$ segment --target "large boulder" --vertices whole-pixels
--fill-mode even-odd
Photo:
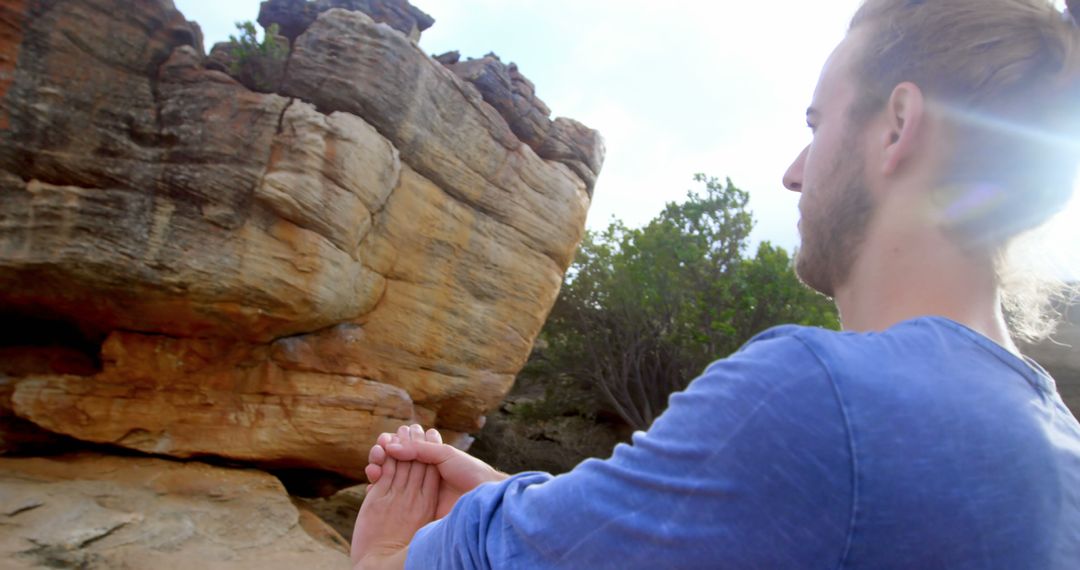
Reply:
[[[493,52],[479,59],[460,60],[460,54],[455,51],[436,56],[435,60],[441,63],[474,88],[484,100],[503,117],[514,134],[543,158],[561,162],[569,167],[585,182],[590,196],[603,163],[605,150],[602,140],[597,132],[572,119],[562,117],[552,120],[548,106],[537,97],[534,84],[523,75],[514,63],[506,64]]]
[[[407,421],[437,427],[463,446],[505,395],[541,328],[583,232],[591,182],[603,154],[597,133],[575,124],[562,129],[560,153],[537,154],[469,84],[423,53],[407,35],[357,10],[323,7],[364,3],[324,3],[296,35],[276,92],[252,92],[203,55],[200,34],[168,1],[73,0],[66,2],[4,3],[0,17],[0,317],[21,327],[66,333],[26,340],[0,334],[0,352],[21,363],[0,371],[0,430],[19,425],[70,438],[177,457],[217,456],[271,468],[327,470],[355,479],[363,478],[364,452],[378,433]],[[422,21],[405,3],[371,1],[369,6],[400,7]]]
[[[337,8],[363,12],[379,23],[383,23],[407,36],[414,42],[419,40],[421,32],[431,27],[434,23],[434,18],[404,0],[264,0],[261,5],[257,23],[268,29],[273,25],[277,25],[282,35],[291,41],[303,33],[318,17],[322,12]]]
[[[0,458],[0,556],[4,568],[51,568],[260,569],[339,569],[349,567],[348,545],[342,537],[307,509],[295,506],[278,480],[263,472],[153,459],[82,454],[47,458]]]

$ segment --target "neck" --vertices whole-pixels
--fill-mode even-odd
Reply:
[[[847,282],[836,290],[835,299],[844,329],[855,331],[882,331],[900,322],[922,316],[938,316],[947,318],[973,329],[1014,353],[1020,354],[1009,334],[1000,307],[1000,295],[992,256],[965,250],[937,228],[915,225],[906,227],[885,227],[872,225]]]

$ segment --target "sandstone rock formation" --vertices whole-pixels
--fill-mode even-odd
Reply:
[[[360,480],[367,448],[379,432],[415,420],[464,443],[505,395],[551,307],[583,230],[592,185],[604,155],[598,134],[569,119],[535,119],[536,134],[515,134],[521,107],[494,107],[478,89],[421,51],[411,38],[431,20],[402,1],[264,2],[263,13],[293,42],[274,93],[253,92],[204,55],[199,31],[167,1],[73,0],[3,3],[0,14],[0,318],[47,331],[60,322],[75,340],[0,338],[0,354],[42,354],[0,371],[0,427],[16,425],[86,441],[181,458],[217,456],[265,467],[320,469]]]
[[[272,25],[277,24],[283,36],[292,41],[304,32],[317,18],[323,12],[336,8],[362,12],[370,16],[376,23],[383,23],[405,34],[411,41],[419,41],[420,33],[434,25],[434,19],[418,8],[409,4],[408,0],[316,0],[312,2],[305,0],[266,0],[262,2],[257,22],[267,29]]]
[[[504,117],[513,133],[523,142],[531,147],[540,157],[564,163],[586,182],[590,195],[603,162],[604,148],[598,133],[571,119],[564,118],[550,119],[550,109],[536,96],[534,84],[521,74],[515,64],[504,64],[497,55],[490,53],[482,58],[461,61],[459,52],[449,52],[434,58],[476,89],[483,99]]]
[[[256,470],[227,469],[199,463],[183,463],[154,459],[84,454],[49,458],[0,458],[0,559],[4,568],[52,568],[259,569],[337,569],[349,567],[348,545],[340,535],[308,511],[296,508],[276,478]]]
[[[338,533],[341,537],[351,537],[353,532],[358,513],[366,494],[366,485],[359,485],[339,490],[331,495],[324,497],[294,497],[294,501],[301,505],[315,515]]]

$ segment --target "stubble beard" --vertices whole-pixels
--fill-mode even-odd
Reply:
[[[864,162],[852,140],[841,149],[837,160],[826,179],[837,185],[832,188],[811,189],[824,194],[819,197],[818,204],[808,207],[801,222],[801,246],[796,256],[795,265],[797,275],[804,284],[830,298],[835,296],[835,292],[848,281],[866,233],[868,224],[874,209],[874,203],[865,182],[866,178],[863,169]]]

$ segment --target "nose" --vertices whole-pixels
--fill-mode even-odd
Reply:
[[[789,167],[783,177],[783,185],[789,190],[796,192],[801,192],[803,179],[803,171],[806,157],[809,146],[808,144],[800,153],[793,163]]]

